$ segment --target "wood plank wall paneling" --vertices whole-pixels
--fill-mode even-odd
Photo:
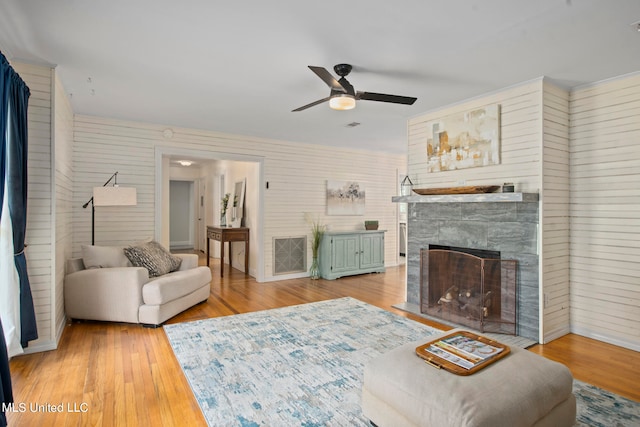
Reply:
[[[570,208],[571,256],[570,267],[571,289],[571,330],[578,334],[634,349],[640,351],[640,246],[640,112],[640,73],[573,90],[570,97],[571,124],[570,129],[571,148],[570,155]]]
[[[540,225],[542,238],[540,243],[541,257],[541,292],[542,310],[541,341],[545,343],[570,332],[569,269],[569,92],[545,81],[543,85],[542,138],[542,180]]]
[[[417,117],[409,121],[409,173],[416,186],[453,186],[464,180],[467,185],[499,184],[505,181],[515,181],[518,191],[541,191],[543,198],[542,231],[543,285],[550,302],[543,311],[544,339],[550,339],[565,329],[567,320],[566,265],[569,265],[570,290],[569,295],[571,330],[576,333],[635,349],[640,349],[640,314],[637,302],[640,298],[640,188],[637,184],[640,161],[640,76],[633,75],[573,90],[569,96],[569,176],[562,163],[566,156],[566,93],[540,79]],[[264,176],[271,188],[265,192],[263,244],[265,277],[271,276],[272,237],[309,234],[302,213],[313,212],[333,230],[360,228],[363,219],[378,219],[387,232],[385,257],[389,266],[396,262],[396,208],[389,200],[397,192],[397,171],[405,169],[406,157],[269,140],[179,128],[171,140],[162,137],[163,126],[83,116],[75,117],[52,68],[16,63],[14,67],[31,88],[29,112],[29,202],[27,240],[27,257],[40,335],[27,351],[37,351],[55,347],[57,330],[64,322],[62,289],[64,260],[80,254],[80,245],[90,241],[90,210],[80,208],[91,196],[91,188],[104,182],[116,170],[120,171],[119,184],[137,187],[139,204],[126,212],[107,207],[96,213],[98,239],[100,244],[120,244],[154,235],[155,148],[159,146],[210,152],[265,156]],[[433,174],[424,172],[427,123],[442,116],[496,102],[501,105],[502,165]],[[363,217],[328,217],[324,209],[325,180],[359,180],[367,187],[367,214]],[[565,215],[568,185],[570,216],[567,223]],[[565,237],[569,223],[570,241]]]
[[[545,342],[568,333],[570,328],[569,309],[569,207],[568,203],[569,181],[569,95],[567,91],[557,87],[544,79],[533,81],[412,119],[409,123],[409,138],[408,165],[409,174],[417,188],[457,186],[463,181],[468,185],[495,185],[514,181],[517,191],[541,193],[541,225],[539,234],[541,257],[541,282],[540,301],[544,305],[545,293],[548,301],[547,307],[541,308],[541,341]],[[497,102],[501,107],[501,165],[433,173],[426,171],[426,140],[428,136],[428,123],[454,113],[459,113]]]
[[[74,184],[72,214],[75,231],[73,237],[73,256],[81,256],[81,244],[91,244],[91,203],[85,210],[81,207],[92,198],[92,188],[101,186],[117,171],[117,183],[124,187],[135,187],[137,192],[137,205],[124,207],[95,207],[95,239],[96,245],[108,246],[125,244],[143,240],[154,236],[155,162],[154,146],[149,140],[162,141],[161,130],[152,136],[145,138],[141,132],[127,123],[117,126],[104,126],[101,119],[92,130],[87,130],[83,121],[76,116],[74,124],[73,166],[74,172]]]
[[[55,322],[54,339],[58,342],[66,321],[66,317],[64,309],[64,281],[66,260],[72,257],[72,250],[74,226],[72,215],[73,209],[73,123],[74,117],[70,102],[56,73],[55,78],[54,105],[54,129],[53,134],[54,138],[55,192],[55,274],[53,295],[54,299],[52,306]]]
[[[543,183],[540,176],[542,111],[541,96],[542,78],[499,92],[419,116],[409,120],[408,172],[416,188],[458,186],[458,182],[465,181],[467,185],[497,185],[506,182],[515,182],[516,191],[531,192],[538,192]],[[426,141],[428,136],[428,123],[449,115],[466,111],[494,103],[500,104],[501,128],[501,164],[487,167],[481,167],[433,173],[427,171]]]
[[[376,219],[380,221],[380,229],[386,229],[385,257],[387,265],[395,265],[397,258],[397,208],[390,198],[397,193],[397,173],[405,168],[406,156],[293,143],[190,129],[173,128],[174,133],[171,139],[163,138],[163,130],[168,127],[85,116],[76,116],[74,124],[74,186],[73,207],[74,237],[73,254],[78,257],[82,245],[90,242],[90,211],[80,208],[91,196],[91,188],[104,182],[117,170],[119,184],[137,187],[138,205],[125,209],[102,207],[96,210],[96,244],[107,245],[124,244],[154,235],[155,147],[166,147],[229,155],[260,156],[264,158],[264,178],[269,184],[269,189],[264,189],[264,228],[263,232],[264,276],[267,281],[272,277],[272,237],[310,234],[310,226],[304,221],[304,212],[310,212],[318,217],[333,230],[362,229],[364,219]],[[366,214],[362,216],[327,216],[325,204],[326,180],[355,180],[366,186]],[[251,259],[250,264],[256,266],[256,260]]]
[[[52,281],[55,276],[54,253],[55,226],[53,213],[54,194],[52,186],[52,105],[54,78],[52,68],[19,63],[12,63],[12,65],[30,89],[30,95],[28,111],[28,187],[26,247],[25,252],[35,311],[39,338],[29,343],[28,352],[48,350],[56,347],[56,336],[57,322],[55,310],[56,294]]]

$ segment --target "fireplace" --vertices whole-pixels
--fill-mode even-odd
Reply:
[[[516,285],[517,261],[501,259],[499,251],[436,245],[421,250],[420,272],[422,293],[421,298],[421,312],[446,322],[462,325],[484,332],[516,334],[517,306]]]
[[[517,260],[516,283],[517,287],[515,317],[516,335],[538,341],[539,335],[539,318],[540,260],[538,251],[539,203],[537,194],[526,193],[494,193],[484,195],[420,196],[399,197],[400,201],[406,201],[408,205],[407,226],[408,231],[407,246],[407,291],[405,304],[408,310],[423,314],[421,297],[428,294],[428,280],[422,280],[421,266],[423,259],[420,252],[431,245],[437,245],[461,248],[474,248],[499,252],[502,260]]]

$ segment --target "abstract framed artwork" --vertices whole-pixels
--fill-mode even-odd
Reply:
[[[428,137],[426,147],[428,162],[428,172],[447,171],[500,164],[500,107],[497,103],[461,113],[444,117],[438,120],[429,122],[427,126]]]
[[[363,184],[353,181],[332,181],[328,180],[326,193],[327,215],[364,215],[365,211],[365,189]]]

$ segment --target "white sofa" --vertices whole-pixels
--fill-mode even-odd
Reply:
[[[182,260],[179,268],[175,271],[156,277],[150,277],[147,269],[143,267],[134,267],[124,254],[123,248],[109,247],[96,248],[107,261],[96,267],[96,262],[83,254],[83,258],[68,259],[64,287],[65,310],[68,318],[135,323],[157,327],[168,319],[200,302],[207,300],[210,292],[211,272],[208,267],[198,265],[198,256],[194,254],[175,254]],[[86,268],[85,264],[90,265],[94,268]]]

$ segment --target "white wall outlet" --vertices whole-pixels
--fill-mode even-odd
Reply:
[[[462,186],[466,185],[466,180],[458,180],[457,183],[457,185]]]

